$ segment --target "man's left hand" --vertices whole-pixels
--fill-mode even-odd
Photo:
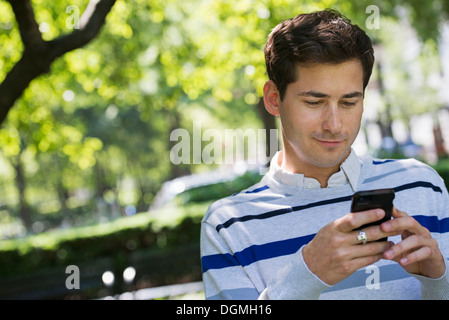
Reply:
[[[394,232],[401,235],[402,241],[396,244],[384,252],[384,258],[398,262],[408,273],[416,274],[432,278],[439,278],[444,275],[446,268],[443,256],[438,247],[437,241],[431,237],[429,230],[422,226],[418,221],[411,217],[406,213],[399,210],[394,207],[392,214],[394,219],[383,223],[381,226],[382,231],[390,233]]]

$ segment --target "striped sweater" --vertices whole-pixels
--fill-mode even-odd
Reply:
[[[393,188],[396,193],[394,204],[398,209],[409,214],[430,231],[433,238],[437,240],[447,266],[449,254],[449,197],[443,181],[432,168],[414,159],[402,160],[380,160],[369,157],[357,157],[352,152],[350,157],[356,158],[356,170],[339,170],[348,176],[345,182],[326,188],[302,188],[285,183],[285,172],[280,174],[276,156],[272,161],[270,170],[258,184],[238,194],[219,200],[211,205],[202,221],[201,238],[201,258],[206,298],[211,299],[440,299],[449,299],[449,271],[439,279],[433,279],[408,273],[394,261],[383,260],[359,270],[340,282],[332,286],[323,282],[309,270],[302,257],[302,249],[322,227],[350,212],[351,195],[356,191],[383,188]],[[396,243],[402,240],[399,235],[388,239]]]

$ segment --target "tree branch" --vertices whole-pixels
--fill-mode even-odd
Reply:
[[[5,119],[9,111],[13,106],[16,100],[20,97],[31,81],[42,74],[50,71],[50,66],[55,59],[72,50],[82,47],[96,37],[105,21],[107,15],[117,0],[91,0],[80,20],[80,30],[75,29],[72,33],[47,42],[42,39],[37,23],[35,19],[33,10],[29,0],[9,0],[17,20],[21,36],[25,49],[21,58],[8,73],[3,81],[0,85],[0,125]]]
[[[39,27],[35,19],[34,12],[31,4],[29,0],[8,0],[12,8],[16,18],[19,28],[20,33],[25,50],[42,47],[44,43],[39,30]]]
[[[84,46],[97,36],[106,19],[107,14],[109,13],[116,0],[91,0],[80,19],[80,29],[76,29],[71,33],[48,42],[50,50],[49,54],[55,58],[59,57],[65,53]]]

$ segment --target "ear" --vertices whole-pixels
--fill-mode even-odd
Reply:
[[[275,83],[271,80],[270,80],[265,83],[263,90],[264,96],[264,101],[265,107],[268,112],[274,116],[279,116],[280,113],[279,108],[281,100],[280,98],[280,94]]]

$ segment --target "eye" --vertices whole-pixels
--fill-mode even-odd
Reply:
[[[320,101],[305,101],[306,104],[310,106],[317,106],[322,102]]]
[[[351,108],[349,107],[353,107],[355,106],[357,102],[348,101],[345,101],[341,103],[346,107]]]

